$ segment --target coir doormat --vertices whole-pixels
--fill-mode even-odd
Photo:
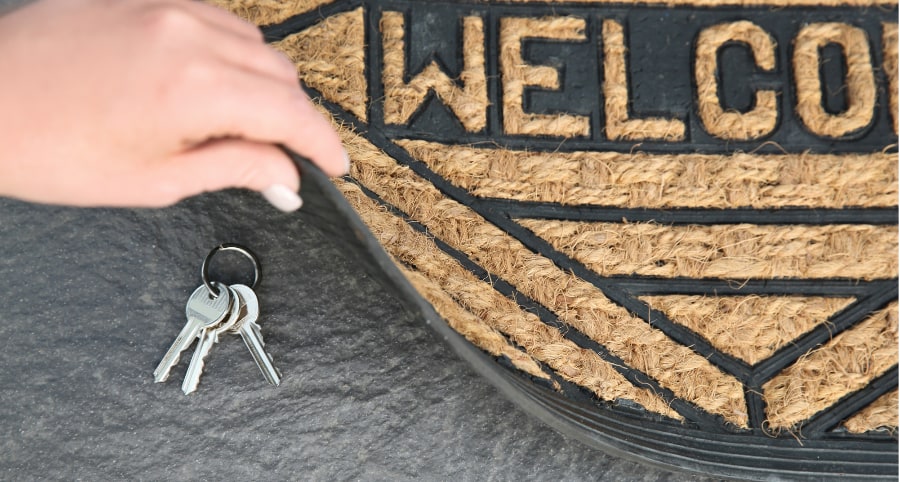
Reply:
[[[351,175],[335,184],[411,285],[441,326],[449,325],[468,342],[450,343],[524,409],[589,444],[651,463],[724,476],[756,478],[889,477],[897,473],[898,4],[869,0],[697,0],[622,2],[336,0],[215,2],[262,26],[268,40],[296,61],[299,77],[340,130],[353,163]]]

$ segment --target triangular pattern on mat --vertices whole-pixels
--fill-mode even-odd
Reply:
[[[719,297],[688,295],[661,295],[638,297],[653,309],[659,310],[673,321],[686,327],[709,341],[714,347],[747,363],[753,365],[771,356],[778,350],[829,319],[833,315],[848,306],[855,298],[804,297],[800,296],[735,296]]]
[[[883,395],[860,411],[856,414],[846,420],[841,427],[852,433],[863,433],[877,431],[896,433],[898,425],[898,403],[900,403],[900,397],[898,397],[898,390],[895,389]]]
[[[769,425],[773,428],[790,428],[798,425],[808,418],[810,413],[819,413],[851,394],[865,388],[881,375],[897,367],[898,359],[898,302],[893,301],[863,321],[835,336],[825,344],[806,353],[793,364],[762,385]]]
[[[510,357],[517,369],[565,388],[588,389],[596,398],[587,403],[639,398],[614,394],[608,385],[617,376],[623,388],[651,390],[686,425],[727,431],[748,427],[756,438],[793,434],[814,439],[835,429],[864,434],[885,427],[896,431],[897,350],[896,280],[898,271],[896,217],[898,174],[894,152],[851,143],[845,149],[762,146],[694,149],[689,140],[680,145],[598,145],[578,136],[562,145],[552,136],[504,137],[502,119],[509,100],[490,48],[504,17],[516,14],[519,4],[439,4],[301,1],[292,11],[267,1],[222,2],[259,24],[275,24],[263,32],[295,61],[301,79],[334,118],[353,161],[351,202],[424,297],[432,303],[449,324],[488,354]],[[485,102],[472,109],[489,115],[487,127],[473,120],[464,133],[450,128],[460,114],[459,96],[450,95],[486,75],[489,90],[472,89]],[[390,73],[416,95],[411,114],[391,117],[385,60],[389,52],[405,54]],[[425,261],[449,256],[496,301],[483,303],[480,290],[446,283],[444,271],[424,270]],[[427,237],[437,250],[426,255],[419,244],[400,245],[373,220],[374,213]],[[409,30],[424,18],[459,24],[458,37],[441,45],[420,40],[432,30]],[[457,57],[461,67],[467,52],[485,63],[471,63],[472,73],[438,64],[429,82],[413,82],[424,59]],[[562,346],[592,364],[568,364],[547,349]],[[496,344],[481,343],[472,328],[488,322]],[[483,33],[474,51],[463,46],[469,30]],[[560,339],[558,344],[537,341],[523,326]],[[884,61],[887,82],[896,82],[896,64]],[[890,18],[876,28],[887,37],[897,29]],[[499,303],[516,305],[521,312],[503,316]],[[387,17],[401,31],[395,36],[385,34]],[[451,120],[429,118],[429,104]],[[692,392],[718,384],[706,397]],[[428,286],[440,288],[439,297],[426,295]],[[406,46],[385,48],[387,39]],[[642,400],[649,412],[665,413]],[[653,358],[661,347],[668,355]],[[583,6],[560,6],[574,12]],[[491,239],[479,245],[474,236]],[[435,12],[451,10],[445,19]]]
[[[318,91],[328,100],[337,104],[360,119],[366,122],[367,82],[364,73],[364,27],[363,10],[361,7],[354,10],[333,15],[313,26],[275,43],[274,47],[288,55],[296,64],[299,77],[308,86]]]

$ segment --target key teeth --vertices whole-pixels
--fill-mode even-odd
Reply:
[[[182,390],[185,395],[189,395],[197,390],[199,383],[199,374],[196,378],[196,382],[191,382],[187,375],[182,385]],[[201,374],[205,364],[202,358],[198,363],[198,367],[197,369]]]
[[[196,370],[197,374],[196,376],[190,376],[186,375],[182,386],[182,390],[185,395],[188,395],[192,393],[197,389],[199,385],[200,377],[204,368],[205,364],[204,356],[201,356],[197,362],[197,366]]]
[[[178,352],[172,359],[171,363],[165,367],[162,366],[162,361],[161,363],[154,372],[155,383],[161,383],[166,381],[169,377],[171,373],[172,368],[178,365],[181,358],[181,353],[183,352]],[[163,363],[165,360],[163,358]]]
[[[196,327],[191,325],[190,319],[187,324],[175,339],[154,371],[154,378],[156,383],[160,383],[166,381],[173,367],[177,365],[181,358],[183,351],[186,350],[199,334],[196,330]]]
[[[193,357],[182,385],[182,390],[185,395],[189,395],[197,390],[201,376],[205,367],[205,359],[209,354],[213,345],[217,343],[218,339],[214,334],[208,334],[203,337],[202,336],[197,348],[199,350],[195,353],[194,358],[200,357],[196,361],[196,370],[192,371],[195,362]]]
[[[221,328],[220,332],[216,327],[222,320],[206,325],[190,339],[200,339],[182,384],[182,390],[185,395],[189,395],[197,391],[205,365],[205,360],[214,344],[218,343],[220,333],[225,332],[241,336],[256,361],[258,366],[268,382],[276,387],[280,385],[283,376],[281,371],[274,366],[274,360],[272,354],[264,350],[265,344],[261,331],[261,327],[256,323],[258,312],[256,297],[251,290],[252,310],[233,325]],[[155,381],[159,383],[168,379],[171,370],[179,361],[183,350],[187,349],[188,345],[173,356],[171,362],[166,365],[166,356],[154,372]],[[239,292],[233,294],[228,304],[231,310],[231,303],[242,299]],[[267,359],[268,363],[263,363],[262,359]],[[177,339],[173,346],[178,346]]]
[[[155,383],[161,383],[166,381],[170,375],[171,369],[179,363],[180,359],[181,351],[175,355],[171,363],[167,367],[163,368],[162,364],[154,371],[154,375]]]

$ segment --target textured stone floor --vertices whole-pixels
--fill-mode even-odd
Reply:
[[[522,413],[455,356],[423,323],[404,313],[393,297],[342,257],[340,246],[292,216],[276,212],[253,192],[231,191],[200,196],[163,210],[79,209],[41,206],[0,198],[0,421],[0,480],[224,479],[405,480],[693,480],[602,454],[564,437]],[[184,323],[184,303],[199,281],[199,265],[209,249],[221,242],[238,242],[254,248],[262,260],[265,276],[257,292],[261,301],[263,335],[284,379],[280,388],[267,386],[239,338],[227,337],[211,351],[198,393],[185,397],[179,389],[188,361],[185,357],[165,384],[153,384],[153,369]],[[214,275],[240,282],[244,265],[237,256],[216,258]]]

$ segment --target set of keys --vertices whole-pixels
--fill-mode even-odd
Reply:
[[[197,340],[197,344],[182,385],[182,392],[189,394],[196,390],[208,355],[213,345],[218,343],[223,335],[230,334],[240,335],[266,380],[275,387],[280,384],[281,374],[273,364],[271,355],[266,352],[259,324],[259,302],[254,290],[261,276],[261,270],[257,257],[245,247],[233,244],[223,244],[213,249],[204,261],[201,271],[203,284],[194,291],[186,305],[187,322],[166,353],[154,373],[155,382],[164,382],[185,351]],[[255,273],[253,287],[240,284],[227,285],[217,282],[210,282],[208,276],[208,265],[213,256],[220,251],[238,251],[250,258],[254,264]]]

